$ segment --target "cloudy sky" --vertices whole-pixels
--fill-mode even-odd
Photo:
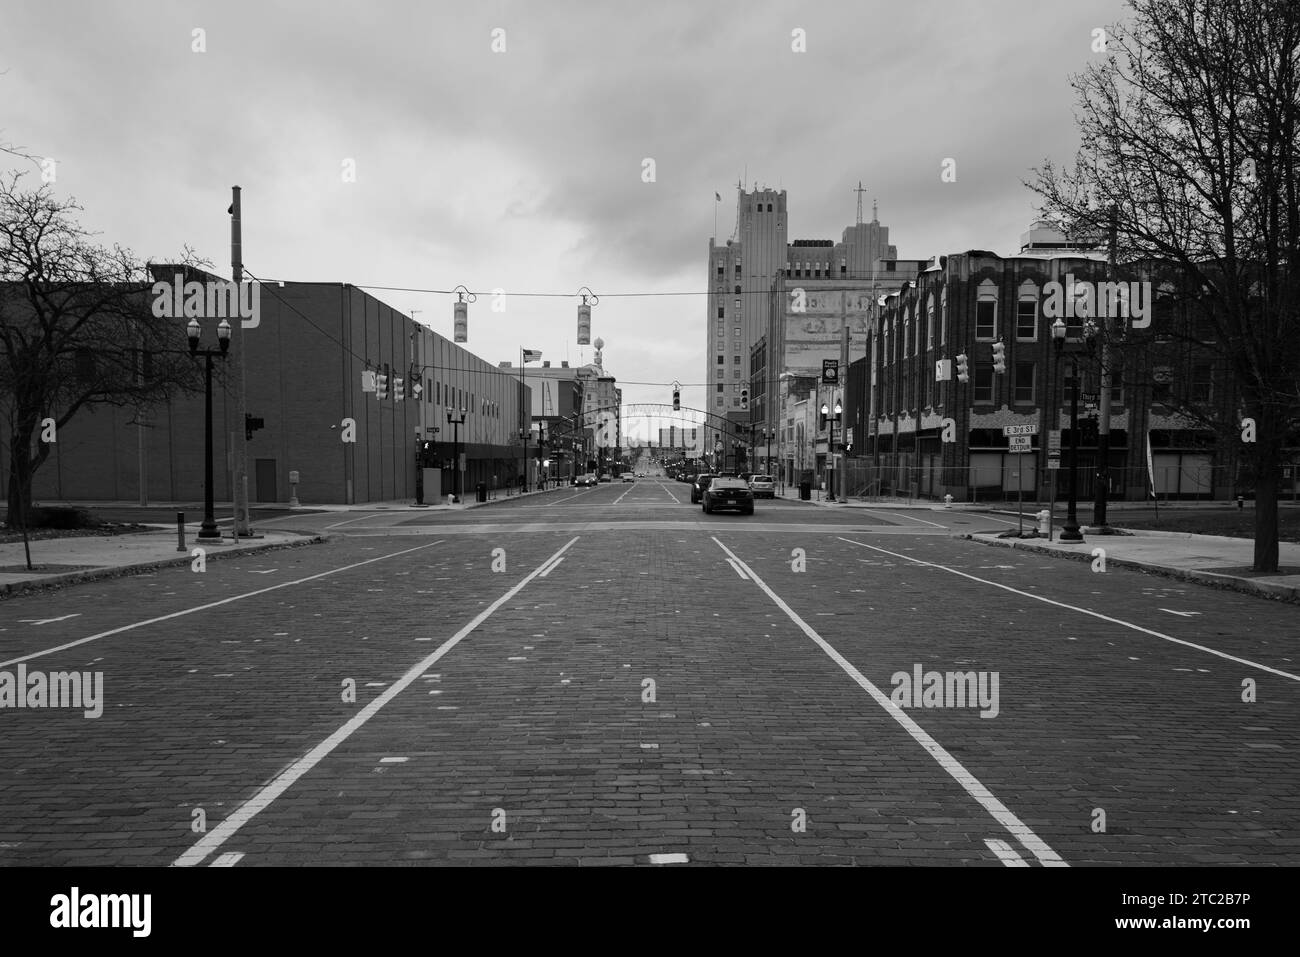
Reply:
[[[666,402],[674,378],[684,383],[683,404],[704,408],[707,239],[733,234],[737,180],[788,190],[790,238],[835,239],[855,220],[855,184],[864,182],[903,259],[980,248],[1012,254],[1036,207],[1023,182],[1044,159],[1071,160],[1078,145],[1070,80],[1092,57],[1092,31],[1127,16],[1122,0],[855,0],[526,2],[193,0],[5,0],[0,29],[0,141],[57,161],[55,189],[84,205],[84,223],[147,258],[172,259],[188,244],[229,275],[229,187],[243,187],[244,264],[256,277],[436,289],[507,290],[506,312],[492,313],[487,295],[471,309],[468,349],[496,364],[532,347],[551,360],[591,360],[575,341],[577,299],[515,296],[524,293],[572,294],[585,284],[602,297],[591,323],[627,401]],[[378,297],[451,337],[452,298],[437,294],[371,290]],[[941,182],[941,163],[956,159],[956,183]],[[791,49],[796,28],[806,35],[806,52]],[[642,181],[646,158],[654,159],[654,182]],[[24,164],[0,153],[0,167]]]

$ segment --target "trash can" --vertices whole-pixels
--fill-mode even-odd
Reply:
[[[477,502],[487,502],[487,487],[485,482],[479,482],[476,487],[476,498]]]
[[[805,480],[799,484],[799,499],[803,501],[807,501],[811,500],[812,482]]]

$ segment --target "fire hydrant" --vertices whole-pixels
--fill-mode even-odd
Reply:
[[[944,495],[944,508],[950,508],[953,500],[953,496],[949,493]]]
[[[1048,509],[1043,509],[1036,513],[1036,517],[1038,521],[1038,533],[1045,536],[1049,534],[1049,526],[1051,514]]]

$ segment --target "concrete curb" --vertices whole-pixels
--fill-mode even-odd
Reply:
[[[187,546],[186,554],[171,559],[96,568],[83,571],[42,577],[34,580],[0,585],[0,601],[31,592],[52,590],[92,581],[129,576],[159,569],[189,564],[193,559],[190,549],[196,547],[192,540]],[[301,535],[301,540],[257,545],[235,546],[219,551],[209,551],[206,555],[207,561],[322,543],[328,540],[327,535],[294,533]]]
[[[1107,554],[1106,564],[1136,570],[1151,574],[1290,603],[1300,604],[1300,588],[1217,574],[1203,571],[1115,557]],[[981,538],[967,532],[952,537],[987,545],[1017,548],[1035,553],[1077,561],[1092,562],[1091,550],[1095,543],[1085,543],[1087,551],[1068,552],[1022,540]]]

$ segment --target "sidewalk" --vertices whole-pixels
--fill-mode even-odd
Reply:
[[[991,545],[1008,547],[1086,562],[1094,562],[1093,550],[1103,548],[1107,566],[1127,567],[1178,579],[1285,601],[1300,602],[1300,544],[1282,543],[1279,548],[1279,575],[1259,576],[1251,570],[1254,544],[1252,540],[1174,532],[1138,531],[1123,535],[1090,535],[1086,526],[1081,529],[1084,539],[1082,543],[1049,542],[1046,538],[1000,538],[997,533],[962,534],[956,537]]]
[[[185,550],[178,552],[178,537],[175,528],[159,527],[154,531],[108,536],[84,536],[37,540],[30,543],[34,571],[27,571],[23,543],[0,544],[0,599],[22,592],[124,575],[164,567],[188,564],[194,560],[194,548],[203,547],[206,562],[236,554],[243,555],[324,541],[323,536],[290,532],[259,532],[259,539],[243,539],[236,545],[230,536],[217,541],[201,542],[196,539],[201,523],[196,522],[186,525]]]

